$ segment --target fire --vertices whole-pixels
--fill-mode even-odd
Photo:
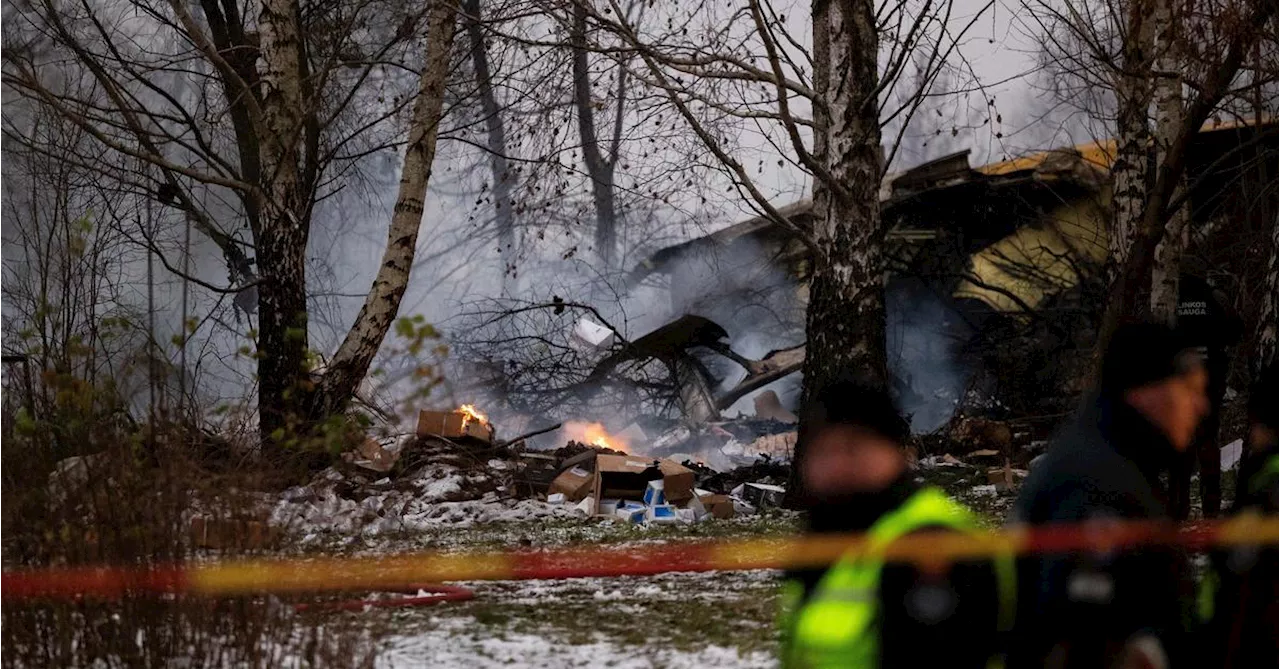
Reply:
[[[566,439],[626,453],[632,452],[624,439],[610,434],[601,423],[595,422],[573,421],[566,421],[562,427],[562,431]]]
[[[473,420],[478,422],[482,425],[487,425],[488,421],[487,417],[472,405],[468,404],[462,404],[457,411],[463,414],[463,423],[464,427]]]

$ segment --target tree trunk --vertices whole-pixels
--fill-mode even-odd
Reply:
[[[512,187],[513,177],[507,157],[507,146],[502,111],[496,99],[481,19],[481,8],[479,0],[464,0],[461,7],[465,17],[469,48],[481,109],[485,122],[493,185],[493,196],[495,217],[504,264],[504,287],[507,282],[516,249],[515,228],[512,200]]]
[[[1256,331],[1253,348],[1255,362],[1253,372],[1255,376],[1276,362],[1277,344],[1277,252],[1280,241],[1277,237],[1279,230],[1273,229],[1269,241],[1269,264],[1263,288],[1264,294],[1258,311]]]
[[[1126,262],[1141,217],[1145,200],[1148,159],[1150,84],[1144,73],[1148,70],[1149,24],[1143,2],[1135,0],[1129,7],[1128,31],[1122,54],[1122,72],[1117,73],[1116,86],[1117,114],[1117,147],[1112,169],[1113,187],[1112,191],[1113,223],[1109,241],[1109,256],[1107,264],[1107,281],[1110,286]]]
[[[1156,248],[1164,233],[1170,204],[1183,175],[1187,153],[1194,138],[1209,115],[1228,92],[1239,71],[1245,54],[1253,44],[1258,30],[1268,22],[1276,11],[1275,3],[1261,3],[1253,6],[1254,13],[1242,22],[1240,37],[1231,42],[1223,58],[1200,84],[1190,102],[1184,109],[1178,129],[1173,133],[1162,158],[1156,165],[1155,177],[1147,191],[1140,223],[1135,231],[1129,253],[1110,288],[1106,307],[1100,325],[1095,360],[1101,360],[1101,351],[1125,315],[1140,315],[1149,310],[1149,301],[1143,299],[1150,291],[1151,270]]]
[[[317,403],[317,418],[338,410],[348,401],[368,372],[369,367],[396,316],[409,279],[424,211],[424,201],[437,146],[438,126],[442,115],[445,87],[449,72],[449,56],[456,25],[454,5],[448,0],[434,0],[429,14],[426,53],[410,125],[398,196],[389,228],[387,245],[377,274],[355,323],[347,334],[324,374],[323,392]]]
[[[814,224],[813,235],[822,255],[814,263],[807,313],[805,375],[806,396],[844,370],[855,370],[880,383],[886,380],[884,336],[884,269],[878,196],[880,179],[880,134],[875,93],[877,82],[877,42],[872,3],[866,0],[841,0],[815,10],[815,44],[820,42],[818,31],[823,30],[828,57],[823,59],[830,64],[818,96],[825,104],[823,161],[832,178],[842,186],[841,190],[825,189],[823,208]]]
[[[1182,79],[1174,73],[1180,71],[1180,61],[1176,52],[1176,30],[1178,18],[1175,13],[1172,0],[1156,0],[1154,13],[1156,62],[1155,103],[1156,115],[1155,130],[1156,164],[1163,164],[1182,124]],[[1182,254],[1186,244],[1187,218],[1185,206],[1169,213],[1162,239],[1156,248],[1152,271],[1150,304],[1152,318],[1173,327],[1177,324],[1178,286]],[[1182,189],[1183,178],[1180,174],[1172,197],[1176,198]]]
[[[586,46],[587,8],[580,3],[574,3],[572,27],[570,41],[574,48],[572,65],[573,71],[574,102],[584,160],[591,183],[596,217],[596,226],[594,238],[596,250],[605,270],[612,269],[617,245],[617,219],[614,198],[614,166],[602,153],[594,120],[594,111]]]
[[[814,40],[815,135],[814,156],[837,184],[814,184],[815,220],[812,234],[819,251],[814,258],[806,316],[806,339],[802,393],[805,403],[818,390],[846,370],[863,374],[875,382],[886,383],[883,241],[878,196],[881,173],[880,132],[876,97],[878,40],[873,16],[874,8],[870,0],[815,0],[812,5]],[[787,502],[791,506],[804,499],[803,481],[799,477],[809,425],[802,419]]]
[[[305,263],[309,226],[310,196],[299,165],[303,157],[301,137],[305,113],[302,81],[305,71],[298,7],[294,0],[263,0],[258,20],[262,68],[261,79],[263,126],[267,136],[259,137],[259,162],[264,176],[258,207],[262,228],[258,237],[257,259],[261,274],[258,349],[260,429],[264,444],[279,444],[303,423],[312,387],[305,368],[308,344]]]

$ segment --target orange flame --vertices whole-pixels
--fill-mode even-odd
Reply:
[[[561,429],[566,439],[626,453],[632,452],[629,446],[624,439],[608,433],[602,424],[597,422],[590,423],[582,421],[566,421]]]
[[[463,425],[464,427],[473,420],[483,425],[488,425],[488,418],[473,406],[475,405],[466,404],[462,404],[457,411],[463,414]]]

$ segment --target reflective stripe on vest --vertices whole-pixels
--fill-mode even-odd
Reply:
[[[879,642],[877,626],[879,587],[885,549],[896,539],[926,527],[944,527],[955,531],[972,532],[978,529],[976,516],[936,488],[924,488],[914,494],[899,508],[881,517],[867,532],[868,543],[865,550],[845,556],[827,571],[808,600],[801,605],[802,590],[791,586],[786,592],[793,614],[784,629],[783,664],[790,669],[832,668],[871,669],[879,666]],[[1013,625],[1016,576],[1012,556],[1001,556],[995,563],[999,602],[999,629],[1005,632]]]
[[[1252,475],[1247,483],[1248,490],[1251,494],[1255,494],[1263,490],[1274,480],[1280,475],[1280,462],[1277,455],[1270,455],[1259,470]]]

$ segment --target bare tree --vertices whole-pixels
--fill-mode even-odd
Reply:
[[[920,94],[905,96],[906,102],[895,105],[886,93],[914,59],[920,66],[919,86],[930,86],[954,51],[958,35],[948,29],[949,5],[897,3],[814,2],[812,54],[791,38],[785,18],[774,6],[753,0],[722,9],[702,4],[671,17],[648,16],[646,21],[628,21],[616,2],[599,11],[589,3],[579,3],[615,41],[602,41],[596,48],[633,51],[640,61],[636,77],[663,93],[753,207],[798,237],[813,254],[807,321],[806,386],[821,385],[836,371],[855,367],[881,379],[885,378],[882,231],[878,193],[886,159],[880,136],[882,125],[911,115],[920,105]],[[778,141],[773,147],[812,178],[817,219],[812,228],[802,229],[780,214],[758,178],[751,174],[724,134],[705,120],[715,113],[768,127]],[[702,23],[721,27],[694,38],[682,26]],[[887,152],[891,157],[897,146],[896,139]]]
[[[496,219],[499,243],[508,265],[513,261],[517,248],[513,194],[513,184],[515,177],[508,156],[507,134],[502,110],[497,99],[495,76],[490,61],[480,0],[463,0],[461,8],[464,14],[468,44],[468,50],[486,132],[486,148],[488,148],[493,193],[492,197]],[[510,267],[504,267],[504,279],[511,274]]]
[[[40,0],[19,16],[26,31],[48,41],[48,55],[24,48],[5,50],[4,84],[11,90],[73,122],[107,153],[141,161],[147,168],[132,175],[113,172],[107,175],[142,185],[159,203],[176,208],[223,251],[231,268],[232,286],[205,285],[206,289],[234,293],[256,288],[260,430],[265,442],[279,443],[292,431],[341,407],[365,373],[399,307],[414,255],[448,74],[456,7],[444,0],[417,11],[377,0],[348,4],[269,0],[248,5],[212,0],[200,4],[198,16],[187,3],[131,3],[125,12],[84,2],[62,3]],[[315,208],[362,155],[404,144],[406,149],[400,187],[383,260],[358,319],[319,380],[309,373],[306,248]],[[252,238],[250,244],[240,240],[195,197],[197,187],[231,197]],[[417,84],[373,104],[360,94],[376,84],[393,88],[412,80]],[[406,107],[411,107],[405,139],[389,127]],[[134,39],[136,30],[152,31],[146,45]],[[55,56],[70,64],[57,70]]]
[[[1105,341],[1123,315],[1150,311],[1143,298],[1151,295],[1156,246],[1169,237],[1168,224],[1186,203],[1186,197],[1178,195],[1186,166],[1189,147],[1203,125],[1234,92],[1245,57],[1252,52],[1275,13],[1275,5],[1257,0],[1243,0],[1239,2],[1226,2],[1209,7],[1190,24],[1189,32],[1198,39],[1183,45],[1191,54],[1180,68],[1185,74],[1183,82],[1192,92],[1181,106],[1181,114],[1160,131],[1162,135],[1153,177],[1148,179],[1140,223],[1135,231],[1132,246],[1111,287],[1107,308],[1103,316],[1101,341]],[[1166,117],[1176,116],[1166,111]]]

